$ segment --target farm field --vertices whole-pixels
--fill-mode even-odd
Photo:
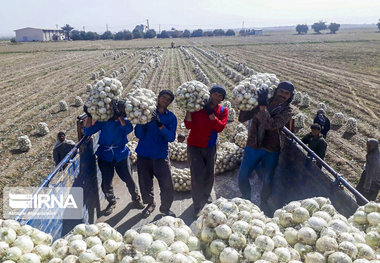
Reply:
[[[91,78],[93,72],[103,68],[107,76],[124,65],[128,70],[117,77],[122,83],[125,95],[139,76],[140,70],[146,67],[152,55],[146,55],[145,63],[138,63],[143,52],[151,51],[161,56],[161,64],[151,69],[141,86],[155,91],[166,88],[175,91],[181,83],[197,78],[191,59],[186,58],[184,50],[191,53],[199,62],[200,68],[212,83],[224,84],[230,92],[237,83],[223,73],[224,66],[233,69],[236,62],[243,63],[258,72],[274,73],[282,81],[291,80],[299,91],[308,93],[311,99],[311,105],[307,108],[294,107],[296,113],[300,111],[307,115],[306,128],[297,132],[299,136],[306,134],[321,101],[327,105],[327,114],[331,119],[334,113],[342,112],[347,120],[350,116],[358,120],[358,134],[351,136],[346,135],[344,125],[331,131],[327,137],[328,147],[326,161],[345,178],[353,184],[357,183],[365,161],[366,141],[369,137],[380,139],[380,33],[367,30],[343,30],[334,35],[297,35],[292,32],[269,32],[257,37],[225,37],[174,39],[176,46],[182,45],[184,48],[169,49],[171,39],[119,41],[92,41],[45,43],[27,43],[14,45],[0,41],[0,190],[7,186],[37,186],[54,167],[52,152],[57,132],[62,130],[67,132],[67,138],[76,140],[76,117],[82,113],[82,107],[73,107],[75,95],[86,99],[86,84],[95,82]],[[21,135],[28,135],[32,143],[32,150],[23,154],[17,150],[17,137]],[[239,123],[235,119],[220,136],[221,141],[233,141],[234,127]],[[37,126],[38,122],[47,122],[51,133],[41,138],[37,133]],[[179,121],[178,130],[184,132],[181,122],[185,113],[174,103],[170,107],[175,113]],[[112,51],[116,54],[124,50],[127,54],[114,59],[114,55],[103,57],[104,51]],[[68,111],[58,111],[59,100],[65,100],[69,106]],[[215,62],[215,57],[224,65],[219,67]],[[228,61],[217,56],[229,55]],[[151,49],[159,45],[162,49]]]

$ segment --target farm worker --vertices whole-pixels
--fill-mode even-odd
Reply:
[[[216,158],[216,145],[218,133],[222,132],[226,125],[228,117],[228,109],[220,105],[221,101],[223,101],[226,95],[226,91],[223,86],[215,85],[210,89],[210,99],[206,101],[202,109],[196,112],[186,112],[184,123],[186,128],[190,130],[190,131],[187,141],[187,152],[191,176],[191,191],[194,209],[194,216],[197,216],[204,202],[211,203],[212,201],[210,194],[214,183],[214,169]]]
[[[380,158],[379,145],[378,140],[372,138],[367,140],[367,151],[365,167],[358,184],[356,188],[360,193],[370,201],[376,201],[380,188]],[[362,206],[365,203],[362,203],[357,199],[358,204]]]
[[[252,119],[250,128],[248,132],[248,138],[239,172],[238,179],[239,188],[243,198],[251,200],[251,188],[249,179],[253,171],[260,163],[264,171],[263,178],[263,187],[261,193],[261,203],[265,204],[269,196],[274,172],[277,165],[280,152],[280,136],[281,128],[290,121],[292,113],[290,102],[292,101],[294,93],[294,87],[292,83],[288,82],[281,82],[277,87],[272,98],[268,100],[268,88],[262,88],[258,90],[258,106],[254,107],[251,111],[240,111],[239,116],[239,120],[241,123]]]
[[[153,175],[157,178],[160,189],[161,204],[159,211],[165,215],[176,216],[170,209],[173,202],[173,197],[174,191],[171,176],[171,168],[170,161],[168,157],[168,143],[174,141],[176,137],[177,119],[173,113],[167,109],[174,99],[174,94],[169,90],[161,90],[158,96],[156,110],[153,114],[152,120],[148,123],[143,125],[136,125],[135,130],[135,134],[139,141],[136,148],[137,158],[137,169],[140,189],[142,196],[143,203],[148,205],[142,214],[144,218],[148,217],[154,210],[156,206],[154,199],[153,184]]]
[[[96,152],[98,159],[98,165],[102,175],[102,180],[101,187],[106,198],[109,203],[104,212],[105,215],[110,215],[115,207],[116,203],[112,182],[115,169],[121,180],[125,182],[131,196],[135,208],[142,209],[144,207],[132,176],[132,171],[129,157],[130,151],[126,144],[128,141],[127,136],[133,129],[132,125],[129,120],[125,117],[125,111],[124,102],[120,101],[116,103],[113,101],[114,116],[107,121],[96,121],[93,123],[91,115],[87,111],[86,105],[84,110],[88,116],[84,122],[84,134],[90,136],[100,130],[100,133],[98,142],[99,146]]]
[[[325,139],[327,136],[327,134],[330,129],[330,121],[328,117],[326,115],[324,109],[319,109],[317,112],[317,114],[314,119],[314,123],[316,123],[320,125],[321,127],[321,133]]]
[[[309,148],[323,160],[324,159],[327,147],[327,144],[323,137],[321,133],[321,125],[315,123],[311,125],[311,132],[303,137],[302,140],[303,143],[307,144]],[[318,168],[322,168],[322,164],[317,164]]]
[[[71,150],[75,145],[74,141],[71,140],[67,140],[66,137],[65,133],[63,131],[59,131],[56,138],[56,143],[53,150],[53,158],[55,162],[56,167]]]

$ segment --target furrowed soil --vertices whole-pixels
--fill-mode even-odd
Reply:
[[[76,140],[76,117],[82,113],[82,107],[73,107],[75,95],[86,99],[86,84],[95,82],[91,78],[92,73],[103,67],[107,76],[125,64],[127,71],[118,76],[124,87],[124,95],[133,85],[133,81],[137,79],[142,68],[148,64],[137,63],[143,51],[151,51],[153,47],[162,47],[163,51],[152,50],[162,55],[161,64],[156,68],[150,70],[141,87],[151,89],[157,93],[162,89],[170,89],[174,91],[182,83],[196,78],[191,60],[187,59],[179,48],[171,49],[170,44],[173,39],[162,39],[144,40],[140,39],[128,41],[89,41],[46,43],[25,43],[11,44],[4,41],[0,42],[0,193],[2,199],[2,189],[7,186],[38,186],[54,167],[52,152],[58,131],[66,131],[68,139]],[[294,107],[296,113],[300,111],[307,115],[306,127],[296,134],[300,137],[306,134],[321,101],[327,105],[327,114],[331,120],[334,113],[342,112],[347,120],[350,116],[358,120],[358,133],[354,135],[345,134],[345,125],[331,130],[327,138],[328,146],[326,161],[345,178],[354,185],[358,182],[365,160],[367,138],[380,139],[380,34],[372,30],[362,30],[342,30],[334,34],[320,34],[297,35],[293,32],[264,32],[264,36],[236,37],[209,37],[182,39],[174,39],[177,47],[181,45],[195,56],[200,62],[200,67],[212,83],[222,83],[230,92],[237,83],[227,77],[212,59],[205,57],[195,46],[207,52],[214,51],[222,55],[229,55],[229,60],[222,63],[232,69],[235,62],[244,63],[258,72],[275,73],[281,81],[289,80],[293,82],[299,91],[308,93],[312,101],[309,108]],[[17,139],[21,135],[28,135],[32,143],[32,149],[25,153],[18,152]],[[178,116],[178,132],[187,133],[181,124],[185,113],[174,103],[169,107]],[[232,141],[235,127],[238,123],[236,119],[220,136],[221,141]],[[41,137],[37,134],[37,122],[46,122],[51,130],[48,135]],[[114,55],[103,57],[103,51],[126,51],[127,55],[114,59]],[[63,99],[69,104],[68,111],[58,112],[58,102]],[[144,60],[148,61],[153,57],[149,56]],[[132,52],[136,56],[128,56]]]

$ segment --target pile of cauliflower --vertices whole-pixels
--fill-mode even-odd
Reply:
[[[125,109],[127,118],[131,121],[132,124],[145,124],[151,121],[152,114],[156,109],[156,105],[157,101],[156,96],[154,92],[150,90],[142,88],[136,88],[127,93],[125,100]]]
[[[130,152],[129,159],[130,157],[131,164],[135,164],[137,161],[137,154],[135,150],[138,144],[138,142],[134,141],[128,141],[127,146],[129,148]]]
[[[175,191],[190,191],[191,189],[191,180],[190,169],[188,168],[181,169],[175,168],[173,169],[172,170],[172,179],[173,187]]]
[[[205,100],[208,101],[209,97],[209,90],[207,86],[202,83],[198,81],[193,80],[193,81],[186,82],[177,88],[176,93],[176,102],[180,108],[187,111],[192,112],[201,110],[203,104]]]
[[[243,132],[236,133],[236,136],[235,134],[234,140],[235,144],[242,148],[245,148],[248,138],[248,132],[246,131],[241,131]]]
[[[97,81],[95,86],[87,85],[87,92],[89,96],[85,102],[85,104],[88,108],[88,112],[92,115],[93,120],[106,121],[111,118],[114,114],[111,104],[112,99],[118,101],[121,97],[123,89],[122,83],[118,80],[113,78],[108,78],[106,77],[101,80]]]
[[[239,110],[243,110],[247,111],[253,108],[258,105],[257,102],[257,98],[258,94],[257,93],[258,89],[263,88],[268,88],[269,90],[268,98],[272,97],[275,89],[279,83],[279,81],[275,74],[263,73],[257,73],[247,78],[242,81],[233,89],[232,94],[232,101]]]
[[[173,141],[175,142],[169,143],[168,148],[169,146],[169,157],[171,160],[178,161],[182,162],[187,161],[187,144],[185,143],[181,143],[177,141]]]
[[[217,157],[215,165],[215,174],[219,174],[224,172],[227,171],[235,169],[241,163],[244,151],[245,150],[241,148],[234,143],[226,142],[222,143],[218,147]]]

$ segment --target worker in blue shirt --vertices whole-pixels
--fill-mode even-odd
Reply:
[[[161,201],[160,212],[166,215],[175,216],[175,214],[170,210],[173,200],[174,191],[171,176],[171,168],[170,161],[168,157],[168,143],[174,141],[176,137],[177,119],[175,115],[170,111],[167,108],[174,99],[174,94],[169,90],[161,90],[158,96],[157,103],[157,108],[153,115],[152,120],[148,123],[144,125],[136,125],[135,130],[135,134],[139,141],[136,148],[137,158],[137,169],[139,181],[139,185],[142,196],[143,203],[148,205],[143,212],[143,217],[148,217],[154,210],[156,206],[154,199],[153,184],[153,175],[157,178],[159,184]]]
[[[96,152],[98,159],[98,165],[102,175],[102,180],[101,187],[106,198],[109,203],[104,212],[105,215],[110,215],[117,204],[113,189],[112,182],[115,169],[121,180],[125,182],[133,201],[134,206],[140,209],[144,208],[139,194],[135,184],[132,178],[132,173],[131,164],[129,158],[130,151],[126,144],[128,142],[127,135],[133,131],[133,127],[129,120],[125,117],[125,109],[123,100],[118,102],[113,104],[114,116],[107,121],[101,122],[100,120],[93,123],[92,118],[85,106],[84,110],[88,116],[84,123],[84,134],[90,136],[100,131],[99,139],[98,142],[99,146]]]

